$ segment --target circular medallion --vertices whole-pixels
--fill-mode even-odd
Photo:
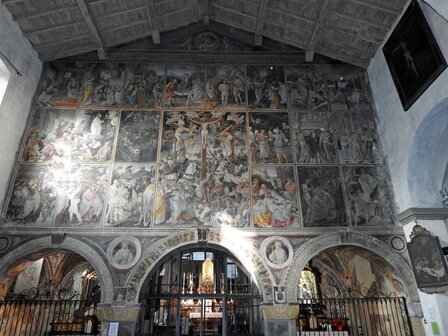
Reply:
[[[136,264],[139,259],[141,255],[141,247],[140,243],[138,239],[134,237],[126,236],[128,237],[119,237],[113,240],[109,245],[107,252],[108,259],[111,265],[117,269],[121,270],[125,270],[130,268]]]
[[[403,238],[402,238],[398,236],[395,236],[391,238],[390,243],[392,247],[393,248],[398,251],[402,251],[405,249],[406,245],[406,243]]]
[[[8,238],[4,236],[0,236],[0,252],[5,251],[9,246],[9,240]]]
[[[196,36],[194,40],[196,48],[199,50],[207,51],[210,50],[216,50],[219,44],[219,38],[216,34],[209,32],[203,32]]]
[[[261,247],[261,251],[263,258],[270,267],[279,269],[287,267],[291,262],[293,258],[293,249],[288,239],[284,237],[278,236],[274,236],[266,239],[262,242]]]

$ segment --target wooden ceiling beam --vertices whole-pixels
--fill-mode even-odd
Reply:
[[[131,27],[147,23],[147,20],[141,20],[139,21],[135,21],[125,25],[122,25],[116,26],[112,28],[108,28],[105,32],[105,34],[109,34],[116,31],[125,29]],[[147,33],[146,36],[151,34]]]
[[[45,49],[51,47],[57,46],[63,44],[69,43],[75,41],[81,40],[85,40],[89,38],[91,38],[91,34],[85,34],[81,35],[78,35],[70,38],[66,38],[62,40],[55,40],[51,42],[42,44],[34,44],[33,46],[37,49]]]
[[[357,4],[373,9],[390,14],[396,15],[401,13],[401,9],[397,9],[389,7],[383,5],[379,5],[363,0],[350,0],[348,1]]]
[[[5,4],[5,5],[19,3],[27,1],[25,0],[0,0],[0,3]]]
[[[378,46],[382,43],[382,39],[376,38],[368,34],[357,32],[352,32],[348,30],[350,29],[345,29],[333,26],[323,26],[322,29],[324,29],[328,31],[336,31],[342,34],[348,35],[352,37],[360,39],[369,43],[371,43]]]
[[[260,46],[262,45],[262,37],[263,29],[266,17],[267,7],[268,1],[266,0],[260,0],[259,5],[257,18],[255,32],[254,39],[255,45]]]
[[[320,34],[321,29],[322,29],[325,18],[328,14],[329,10],[328,11],[329,0],[317,0],[316,5],[318,12],[316,21],[311,35],[305,50],[305,62],[312,62],[314,57],[315,47]]]
[[[251,15],[244,13],[234,9],[227,7],[214,3],[213,6],[217,8],[228,12],[234,14],[238,16],[241,16],[249,18],[253,20],[255,17]]]
[[[302,16],[295,14],[289,13],[283,10],[277,9],[275,10],[273,10],[273,12],[278,13],[283,15],[288,16],[295,19],[309,23],[314,23],[315,21],[314,19],[303,16]]]
[[[374,27],[385,31],[389,31],[391,27],[371,21],[366,20],[351,16],[347,14],[335,11],[331,13],[333,13],[340,17],[350,21],[354,21]]]
[[[112,17],[119,16],[124,14],[128,14],[130,13],[144,10],[146,8],[146,4],[145,6],[141,6],[128,9],[119,11],[119,12],[108,13],[99,17],[102,19],[107,19]]]
[[[23,19],[28,19],[28,20],[37,18],[49,15],[56,14],[60,12],[68,11],[72,11],[78,9],[78,7],[76,6],[70,6],[66,7],[63,7],[45,11],[36,13],[30,14],[19,15],[15,18],[17,21]]]
[[[36,35],[42,33],[46,33],[63,28],[73,27],[73,25],[79,24],[83,22],[81,21],[73,21],[69,22],[66,22],[62,24],[50,26],[38,29],[35,29],[27,31],[23,31],[24,35],[27,36],[31,36]]]
[[[154,0],[147,0],[146,3],[146,9],[147,9],[150,26],[152,38],[154,44],[160,44],[160,29],[157,16],[155,4]]]
[[[101,36],[98,28],[95,22],[94,22],[92,13],[85,0],[75,0],[78,6],[90,32],[90,33],[97,45],[97,50],[99,59],[102,60],[106,58],[106,47],[104,42]]]

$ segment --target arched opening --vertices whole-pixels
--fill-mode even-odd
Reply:
[[[326,249],[313,256],[304,267],[296,284],[297,288],[297,300],[300,305],[300,312],[297,322],[298,329],[304,332],[313,331],[339,331],[346,332],[351,335],[409,335],[409,318],[407,314],[405,298],[407,293],[403,282],[388,262],[371,251],[356,246],[344,245]]]
[[[100,328],[100,324],[96,316],[96,305],[101,301],[101,285],[97,274],[94,268],[88,261],[78,254],[65,250],[44,250],[33,253],[16,261],[0,278],[0,335],[22,335],[26,336],[67,334],[74,335],[98,335]]]
[[[196,336],[215,335],[262,335],[262,318],[259,304],[261,297],[258,289],[252,278],[239,261],[224,249],[198,246],[190,246],[172,252],[161,260],[148,276],[143,284],[139,300],[142,304],[142,308],[137,329],[137,335],[192,335]]]

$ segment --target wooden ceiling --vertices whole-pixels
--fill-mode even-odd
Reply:
[[[106,59],[108,48],[151,36],[155,45],[163,41],[163,33],[200,21],[206,25],[212,21],[253,33],[253,45],[262,45],[264,37],[304,49],[307,61],[312,61],[314,52],[349,63],[366,67],[409,1],[405,0],[0,0],[5,5],[40,55],[42,60],[47,61],[96,50],[100,59]]]

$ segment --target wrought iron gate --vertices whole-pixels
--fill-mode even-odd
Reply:
[[[70,335],[97,335],[99,330],[95,307],[90,301],[68,300],[25,300],[16,299],[0,301],[0,335],[5,336],[17,336]]]
[[[399,297],[385,297],[383,298],[343,298],[333,299],[311,300],[304,299],[299,302],[300,306],[300,313],[297,323],[298,334],[302,336],[313,336],[322,335],[322,331],[326,331],[325,335],[346,336],[413,336],[405,298]]]

